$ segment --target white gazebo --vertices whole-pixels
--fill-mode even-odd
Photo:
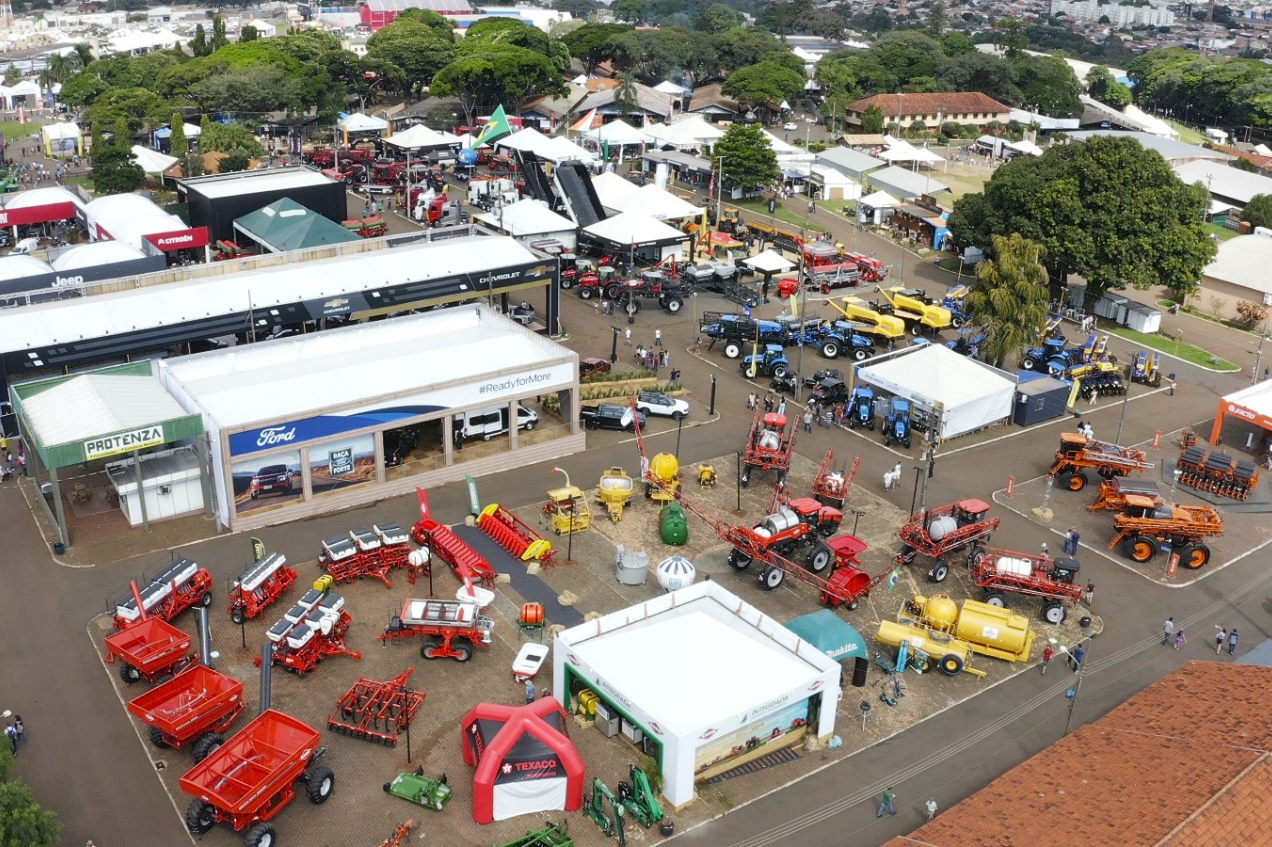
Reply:
[[[626,179],[611,171],[607,171],[592,178],[592,184],[602,205],[606,208],[616,212],[625,211],[637,195],[639,188]]]
[[[634,252],[639,248],[656,248],[658,261],[683,252],[681,247],[689,238],[688,234],[648,215],[634,212],[626,212],[603,220],[584,228],[583,232],[620,250],[629,250]]]
[[[476,220],[515,238],[551,236],[568,250],[574,250],[577,246],[578,227],[573,221],[554,212],[541,200],[526,198],[490,212],[477,215]]]
[[[367,134],[383,135],[389,128],[389,123],[385,120],[360,113],[354,113],[339,121],[337,125],[344,135],[344,143],[348,145],[350,135]]]
[[[610,122],[596,129],[583,132],[584,136],[597,142],[623,146],[630,145],[643,145],[654,141],[653,137],[631,126],[621,119]]]
[[[56,122],[40,127],[46,155],[50,156],[82,154],[83,150],[82,130],[74,122]]]
[[[642,213],[661,220],[680,220],[693,217],[699,217],[703,212],[702,208],[675,195],[653,183],[650,183],[636,189],[635,193],[629,197],[619,211]]]
[[[449,146],[460,143],[460,138],[450,133],[444,133],[433,130],[422,124],[416,124],[408,129],[392,135],[385,139],[385,143],[404,149],[414,150],[419,149],[432,149]]]
[[[179,159],[139,145],[134,145],[131,149],[132,156],[142,168],[145,173],[154,175],[161,176],[168,170],[178,163]]]

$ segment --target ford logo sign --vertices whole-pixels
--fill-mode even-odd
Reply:
[[[265,447],[288,442],[294,440],[296,433],[295,427],[276,426],[260,430],[260,432],[256,443],[258,447]]]

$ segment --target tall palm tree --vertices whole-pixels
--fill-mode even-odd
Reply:
[[[79,68],[82,69],[90,64],[94,59],[92,51],[88,44],[82,42],[73,44],[72,46],[78,61]]]

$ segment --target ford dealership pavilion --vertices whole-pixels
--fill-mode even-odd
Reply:
[[[584,449],[585,437],[579,424],[577,353],[513,322],[487,306],[478,303],[161,361],[158,378],[187,413],[202,414],[208,433],[216,516],[222,525],[238,531],[297,519],[463,478],[561,457]],[[487,418],[517,421],[519,403],[538,414],[526,430],[513,426],[484,440],[456,442],[453,416],[480,411]],[[552,396],[559,400],[560,415],[547,412],[542,401]]]

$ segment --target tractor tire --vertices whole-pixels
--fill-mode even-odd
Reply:
[[[1182,565],[1186,568],[1194,570],[1202,567],[1208,563],[1211,557],[1211,552],[1207,546],[1199,543],[1200,544],[1192,545],[1179,552],[1181,553],[1180,560]]]
[[[876,423],[873,417],[867,422],[866,426],[869,430],[873,432],[876,428]]]
[[[821,573],[827,569],[834,559],[833,552],[829,546],[824,543],[819,541],[815,545],[805,563],[808,570],[814,573]]]
[[[754,559],[735,548],[730,553],[728,559],[729,565],[736,571],[742,571],[748,568]]]
[[[723,349],[723,352],[726,358],[735,359],[741,357],[742,347],[736,342],[731,341],[726,343]]]
[[[906,449],[911,449],[912,445],[911,439],[907,438],[902,443]]]
[[[149,729],[149,739],[154,746],[161,749],[168,747],[163,732],[156,727],[152,726]]]
[[[673,314],[679,313],[683,307],[683,301],[677,297],[671,297],[663,305],[667,311]]]
[[[196,797],[188,806],[186,814],[186,825],[189,832],[194,835],[201,835],[210,831],[215,825],[217,821],[216,810],[212,805]]]
[[[119,674],[122,681],[127,684],[132,684],[142,679],[141,673],[133,666],[125,662],[121,662]]]
[[[964,667],[963,659],[955,654],[951,653],[942,657],[939,662],[939,667],[942,673],[948,676],[955,676],[962,672]]]
[[[245,610],[240,607],[235,607],[230,611],[231,618],[234,625],[243,625],[246,619]]]
[[[1061,482],[1067,490],[1075,492],[1083,490],[1088,483],[1088,479],[1084,473],[1080,471],[1074,471],[1061,477]]]
[[[306,795],[310,802],[315,805],[320,805],[326,802],[332,794],[335,784],[335,778],[332,769],[324,765],[313,765],[305,771]]]
[[[605,298],[611,300],[617,300],[623,292],[622,286],[611,284],[605,288],[603,293]]]
[[[871,351],[864,349],[857,349],[853,351],[853,356],[856,361],[863,361],[871,356]]]
[[[213,596],[211,591],[204,592],[199,601],[202,606],[206,608],[211,606],[213,601]]]
[[[1133,561],[1142,564],[1151,560],[1156,552],[1156,543],[1146,536],[1138,535],[1125,540],[1122,545],[1122,552]]]
[[[757,376],[758,370],[756,365],[753,364],[745,368],[744,372],[746,377],[753,379]]]
[[[917,551],[912,547],[908,545],[903,545],[897,554],[897,559],[900,564],[909,565],[913,563],[917,555]]]
[[[422,658],[431,660],[437,658],[434,654],[434,650],[441,644],[437,639],[431,639],[420,646],[420,654]]]
[[[918,337],[922,334],[923,328],[922,324],[916,322],[908,328],[911,335]]]
[[[224,744],[224,737],[218,733],[213,732],[209,732],[200,736],[191,747],[191,757],[196,764],[202,761],[210,755]]]
[[[471,645],[462,645],[457,645],[452,648],[456,655],[452,657],[456,662],[465,663],[471,659],[473,651]]]
[[[988,605],[1000,608],[1006,608],[1005,594],[1000,591],[990,591],[986,594],[984,602]]]
[[[1059,625],[1064,622],[1067,616],[1067,610],[1063,603],[1057,602],[1049,602],[1043,607],[1042,617],[1044,621],[1054,625]]]
[[[890,447],[891,443],[891,437],[889,429],[884,431],[883,445],[886,447]]]
[[[825,358],[834,359],[838,357],[839,353],[839,342],[833,341],[827,341],[822,344],[821,353]]]
[[[969,552],[967,563],[969,567],[978,567],[982,559],[986,554],[984,546],[979,545],[974,545]]]
[[[953,329],[957,330],[961,328],[964,324],[964,320],[959,317],[951,316],[951,321],[950,325]]]
[[[592,287],[585,286],[580,288],[579,293],[580,298],[584,300],[588,300],[592,298],[593,294]]]
[[[929,573],[929,580],[934,583],[941,583],[949,576],[949,568],[943,559],[938,559]]]
[[[632,300],[624,306],[625,312],[630,316],[636,315],[642,307],[640,300]]]
[[[1032,370],[1036,369],[1038,364],[1036,360],[1027,356],[1021,363],[1022,368],[1026,370]]]
[[[779,587],[783,582],[785,575],[784,571],[779,568],[770,565],[762,571],[760,577],[761,587],[767,591],[772,591]]]
[[[785,377],[789,373],[787,366],[782,364],[779,364],[774,366],[771,373],[773,377],[780,379]]]
[[[250,827],[244,837],[244,847],[274,847],[276,840],[276,834],[274,826],[268,821],[260,821]]]

